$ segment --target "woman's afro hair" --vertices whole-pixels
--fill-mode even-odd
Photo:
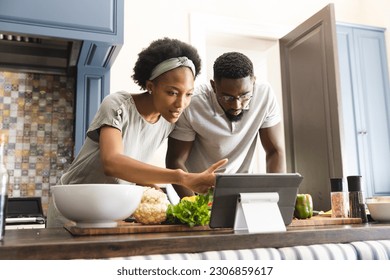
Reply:
[[[168,59],[177,57],[181,57],[185,56],[193,62],[195,66],[196,73],[195,77],[198,75],[201,69],[201,60],[199,55],[196,49],[192,46],[179,40],[167,38],[158,39],[152,42],[147,48],[142,50],[138,55],[138,59],[133,69],[134,73],[132,76],[133,80],[143,89],[146,89],[146,82],[150,77],[153,69],[160,63]]]

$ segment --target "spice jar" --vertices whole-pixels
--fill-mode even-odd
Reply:
[[[331,217],[334,218],[347,218],[348,216],[348,195],[347,193],[343,191],[343,179],[341,178],[332,178],[330,179],[331,185],[331,213],[332,213]]]
[[[348,183],[349,197],[349,217],[354,218],[361,218],[363,223],[369,222],[368,221],[368,220],[365,208],[365,204],[363,198],[363,194],[361,190],[361,176],[348,176],[347,179]]]

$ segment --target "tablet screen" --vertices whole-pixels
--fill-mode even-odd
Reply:
[[[236,174],[216,174],[216,183],[214,191],[210,222],[209,226],[212,228],[233,228],[237,201],[240,193],[254,193],[277,192],[279,196],[278,205],[285,225],[289,225],[292,221],[295,205],[296,197],[299,186],[303,179],[301,175],[297,173],[278,173],[256,174],[249,174],[240,173]]]

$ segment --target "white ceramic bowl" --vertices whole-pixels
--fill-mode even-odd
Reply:
[[[390,220],[390,196],[379,196],[377,197],[367,198],[366,201],[367,206],[370,214],[373,220],[380,222],[389,222]]]
[[[59,185],[51,187],[55,206],[62,215],[68,219],[75,222],[77,227],[87,228],[92,228],[113,227],[117,226],[117,221],[122,220],[132,215],[140,203],[145,187],[133,185],[107,184],[76,184],[74,185]]]

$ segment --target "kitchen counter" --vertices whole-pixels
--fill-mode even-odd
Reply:
[[[307,245],[331,243],[347,243],[355,241],[380,240],[390,240],[390,224],[381,224],[372,223],[364,224],[320,226],[288,227],[286,232],[254,234],[229,232],[216,230],[210,231],[128,234],[91,236],[73,236],[64,228],[8,230],[0,247],[0,259],[96,259],[172,253],[192,253],[208,251],[249,249],[256,248],[278,248],[290,246]]]

